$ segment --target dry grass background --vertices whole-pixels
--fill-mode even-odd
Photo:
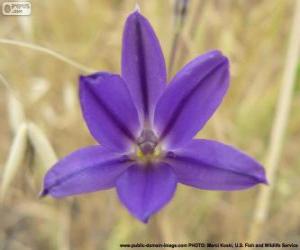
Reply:
[[[42,46],[50,49],[86,66],[79,69],[48,54],[28,48],[7,44],[0,40],[0,65],[1,81],[9,86],[0,85],[0,172],[1,176],[0,249],[44,249],[83,250],[102,249],[119,249],[119,243],[148,242],[209,242],[243,241],[249,238],[256,241],[286,241],[300,243],[300,159],[299,155],[300,143],[300,64],[290,73],[297,75],[291,97],[290,116],[279,123],[288,124],[283,129],[283,145],[277,164],[276,178],[271,182],[270,186],[232,193],[202,191],[179,185],[175,196],[170,204],[145,225],[132,218],[118,201],[116,193],[112,190],[59,200],[48,198],[41,200],[37,198],[44,172],[55,160],[80,147],[95,143],[88,131],[81,116],[77,95],[77,80],[79,74],[85,74],[89,68],[116,72],[120,71],[121,38],[124,20],[135,4],[134,0],[100,0],[46,1],[32,0],[32,15],[28,17],[14,17],[0,16],[0,39],[12,39]],[[293,24],[297,0],[191,0],[185,22],[179,35],[172,74],[189,60],[205,51],[216,48],[222,50],[230,58],[232,79],[230,89],[224,103],[199,136],[218,139],[241,148],[262,162],[267,162],[271,133],[277,108],[276,104],[282,93],[282,81],[284,72],[294,66],[285,64],[290,46],[289,39]],[[141,0],[139,3],[143,14],[149,18],[156,31],[168,62],[175,32],[173,1]],[[257,214],[257,197],[266,187],[271,190],[269,209],[265,211],[265,221],[259,221],[258,227],[253,220]],[[250,235],[251,228],[258,232],[257,236]],[[268,202],[264,198],[259,202]]]

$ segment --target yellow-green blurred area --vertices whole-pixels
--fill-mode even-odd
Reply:
[[[50,54],[17,44],[12,45],[1,41],[0,46],[0,72],[9,87],[0,84],[0,182],[4,183],[4,172],[11,150],[17,151],[14,158],[22,157],[17,152],[25,152],[22,161],[16,165],[1,201],[0,212],[0,250],[58,249],[67,250],[119,249],[120,243],[133,243],[243,242],[247,241],[252,227],[259,232],[254,242],[289,242],[300,243],[300,96],[299,69],[292,95],[288,120],[279,122],[285,123],[283,146],[279,156],[275,178],[266,189],[272,189],[271,196],[259,201],[269,203],[265,222],[254,226],[254,219],[260,216],[257,198],[262,189],[257,187],[245,191],[231,192],[202,191],[179,184],[174,199],[145,225],[134,219],[121,204],[114,189],[58,200],[49,197],[38,199],[44,173],[53,163],[53,151],[60,158],[79,148],[96,143],[88,131],[82,118],[77,95],[79,75],[88,73],[56,58]],[[222,141],[240,148],[265,164],[271,145],[270,140],[277,108],[276,104],[282,92],[283,73],[287,70],[286,61],[297,0],[190,0],[182,29],[178,31],[174,13],[174,0],[140,0],[139,4],[142,12],[152,24],[160,41],[168,65],[173,64],[173,69],[169,78],[186,63],[198,55],[212,49],[219,49],[230,58],[231,70],[231,85],[222,105],[198,136]],[[124,22],[128,14],[133,11],[136,0],[72,0],[68,1],[52,0],[32,0],[32,16],[0,16],[0,38],[20,41],[47,48],[89,68],[104,71],[120,72],[121,39]],[[35,124],[31,129],[33,140],[28,134],[25,145],[11,147],[22,122]],[[179,32],[174,60],[170,63],[171,50],[176,32]]]

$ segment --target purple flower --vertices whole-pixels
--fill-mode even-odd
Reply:
[[[218,51],[212,51],[198,57],[183,67],[167,86],[165,61],[156,35],[146,18],[137,11],[128,16],[123,34],[122,67],[121,75],[101,72],[80,77],[80,99],[83,116],[92,135],[101,145],[87,147],[74,152],[62,159],[49,170],[45,177],[42,195],[50,195],[54,197],[62,197],[112,188],[115,187],[121,201],[131,214],[144,222],[148,222],[148,218],[170,201],[174,194],[178,182],[201,189],[230,191],[246,189],[260,183],[267,183],[263,167],[252,158],[232,147],[216,141],[193,138],[209,119],[220,104],[228,88],[229,82],[229,60]]]

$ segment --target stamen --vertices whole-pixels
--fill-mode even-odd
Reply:
[[[161,149],[158,144],[158,138],[155,134],[151,129],[144,129],[141,134],[138,138],[136,142],[137,144],[136,152],[135,156],[137,161],[141,163],[147,164],[153,162],[157,160],[161,157],[162,153]]]
[[[139,148],[142,152],[142,153],[146,155],[149,154],[153,154],[158,143],[158,139],[154,132],[150,129],[144,129],[141,134],[139,138],[137,139],[137,143]]]

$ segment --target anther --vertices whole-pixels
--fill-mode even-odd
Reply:
[[[141,134],[137,140],[137,143],[139,147],[143,154],[147,155],[149,154],[153,154],[158,143],[158,139],[154,132],[153,131],[148,129],[144,129]]]

